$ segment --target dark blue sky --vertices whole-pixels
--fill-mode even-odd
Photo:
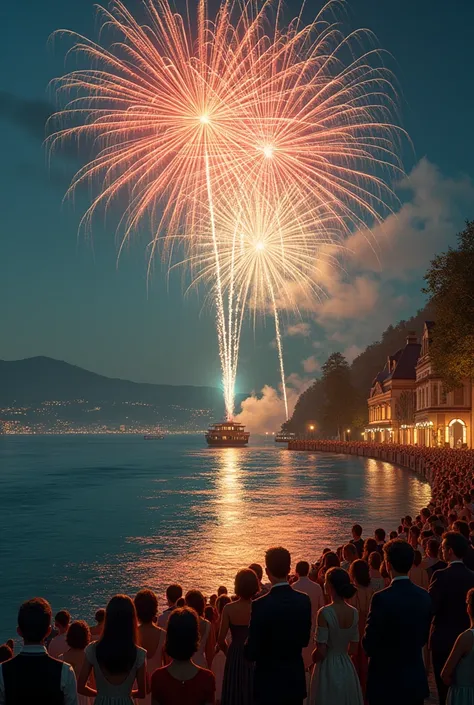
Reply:
[[[96,221],[92,244],[77,236],[79,218],[87,202],[87,193],[80,194],[74,207],[61,203],[73,166],[69,160],[55,160],[49,170],[42,142],[48,82],[63,71],[64,44],[48,45],[48,37],[56,28],[68,28],[96,37],[95,17],[92,0],[26,0],[3,3],[0,12],[0,108],[2,165],[0,194],[1,214],[0,247],[0,358],[11,359],[41,354],[59,358],[105,374],[146,381],[177,383],[219,384],[213,315],[193,293],[184,299],[179,274],[168,281],[158,264],[147,292],[145,240],[140,240],[124,253],[117,268],[114,232]],[[305,368],[310,374],[333,348],[348,351],[349,356],[378,336],[386,325],[414,312],[423,300],[419,293],[422,273],[434,251],[445,245],[465,218],[474,218],[470,178],[474,175],[474,142],[472,136],[474,108],[472,34],[474,27],[474,3],[469,0],[349,0],[350,27],[368,27],[377,34],[380,45],[393,54],[402,94],[403,124],[413,141],[415,154],[407,156],[407,173],[424,157],[428,160],[418,175],[417,192],[404,191],[412,224],[423,213],[416,246],[416,265],[409,266],[410,240],[404,241],[399,273],[390,267],[381,275],[370,272],[367,279],[374,290],[372,298],[364,294],[359,316],[350,310],[331,318],[330,310],[311,323],[311,335],[286,338],[286,372],[303,374],[302,360],[309,360]],[[250,325],[244,334],[239,379],[240,391],[278,381],[271,320],[258,326],[255,336]],[[428,207],[423,200],[425,185],[433,196]],[[136,0],[127,0],[128,7],[136,7]],[[390,247],[397,251],[396,239]]]

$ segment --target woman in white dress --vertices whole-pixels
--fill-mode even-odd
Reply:
[[[212,634],[212,626],[210,622],[204,619],[205,601],[204,597],[200,591],[196,590],[189,590],[185,597],[185,605],[195,610],[199,618],[200,636],[200,640],[198,650],[194,655],[192,659],[194,664],[202,668],[208,669],[212,661],[215,649],[215,640]]]
[[[155,624],[155,620],[158,612],[158,601],[154,591],[147,589],[143,589],[136,594],[134,601],[139,624],[138,631],[138,644],[147,651],[147,677],[148,685],[154,671],[163,665],[163,652],[166,635],[166,632]],[[152,705],[151,692],[149,692],[145,698],[137,700],[138,705]]]
[[[67,650],[60,657],[63,661],[71,665],[73,669],[77,680],[82,669],[85,659],[85,649],[90,641],[90,631],[86,621],[77,621],[71,622],[66,636]],[[78,695],[78,705],[92,705],[92,699],[84,695]]]
[[[319,610],[316,637],[316,648],[313,653],[313,660],[316,665],[313,673],[310,690],[310,705],[364,705],[362,693],[356,670],[350,657],[357,653],[359,640],[358,611],[346,602],[355,595],[357,590],[350,580],[348,573],[343,568],[332,568],[325,575],[325,591],[330,599],[329,604]]]
[[[128,596],[116,595],[108,602],[103,633],[99,641],[89,644],[85,651],[85,660],[78,681],[78,694],[95,698],[94,705],[133,705],[133,698],[144,698],[146,694],[146,651],[137,645],[137,618],[134,604]],[[86,684],[93,670],[95,678],[96,690]],[[133,688],[136,679],[138,688]]]

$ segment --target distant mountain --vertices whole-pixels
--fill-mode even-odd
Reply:
[[[222,392],[217,388],[185,385],[181,386],[141,383],[106,377],[65,362],[46,357],[35,357],[16,361],[0,361],[0,419],[38,422],[42,415],[49,414],[60,420],[78,424],[101,423],[148,425],[161,422],[170,427],[182,428],[191,423],[190,428],[204,427],[209,420],[222,418],[224,411]],[[21,408],[25,410],[25,420],[17,412]]]

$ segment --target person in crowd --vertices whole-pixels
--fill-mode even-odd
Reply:
[[[323,556],[321,565],[318,571],[318,582],[321,587],[325,585],[325,573],[332,567],[340,567],[340,562],[338,557],[336,553],[331,551],[327,551]]]
[[[432,538],[427,541],[426,548],[426,558],[421,562],[426,571],[430,581],[434,572],[447,567],[447,563],[439,558],[440,544],[436,538]]]
[[[467,612],[470,622],[470,628],[459,635],[456,641],[449,657],[442,671],[441,676],[446,686],[449,686],[448,697],[449,705],[473,705],[474,701],[474,589],[470,589],[467,595]]]
[[[371,585],[370,571],[367,563],[362,560],[357,560],[351,564],[349,575],[353,584],[358,590],[348,603],[357,609],[358,615],[359,641],[361,640],[364,634],[368,614],[372,598],[374,591]],[[364,650],[360,647],[352,658],[360,681],[362,691],[365,696],[366,690],[368,666],[368,660]]]
[[[218,597],[222,595],[227,595],[228,593],[227,587],[223,586],[219,586],[217,592]]]
[[[226,654],[217,647],[216,652],[212,661],[211,670],[215,677],[216,689],[216,705],[220,705],[221,700],[226,658]],[[218,617],[218,625],[222,617],[222,613],[226,605],[232,602],[228,595],[222,595],[217,599],[216,606]],[[230,641],[229,635],[226,641]]]
[[[363,530],[361,524],[355,524],[352,528],[351,532],[352,534],[352,538],[350,542],[356,547],[359,558],[362,558],[363,553],[364,549],[364,541],[362,537]]]
[[[429,694],[429,690],[423,656],[423,647],[427,643],[432,613],[431,602],[428,593],[411,582],[408,575],[414,561],[414,551],[411,545],[402,539],[396,539],[386,544],[384,551],[386,565],[392,579],[389,587],[373,595],[362,644],[369,659],[367,694],[369,705],[423,705],[424,700]]]
[[[217,598],[218,598],[217,594],[213,593],[209,598],[209,603],[214,609],[216,606]]]
[[[48,649],[49,654],[54,658],[59,658],[67,648],[66,636],[69,626],[71,618],[70,613],[66,610],[60,610],[55,616],[54,623],[57,634],[50,643]]]
[[[252,563],[249,567],[250,570],[253,570],[256,575],[259,582],[259,589],[257,593],[253,599],[257,599],[262,596],[268,592],[268,588],[262,584],[263,578],[263,569],[261,565],[257,563]]]
[[[105,608],[99,608],[95,614],[95,618],[96,624],[90,628],[90,632],[91,640],[97,640],[101,636],[103,629],[105,617]]]
[[[253,602],[247,642],[245,648],[245,652],[247,659],[255,663],[254,694],[257,705],[301,705],[306,695],[306,683],[302,650],[309,642],[311,631],[311,602],[308,596],[293,589],[288,583],[291,566],[291,555],[285,548],[275,547],[268,550],[265,557],[266,573],[272,586],[268,594]]]
[[[403,523],[398,526],[398,538],[405,540],[408,540],[408,532]]]
[[[409,577],[412,582],[422,588],[427,590],[429,585],[429,578],[427,573],[422,563],[422,554],[417,548],[414,552],[414,561],[412,566],[409,572]]]
[[[155,670],[163,665],[163,655],[166,632],[154,623],[158,612],[158,601],[155,593],[148,589],[143,589],[137,593],[134,599],[134,603],[137,615],[139,625],[138,630],[138,645],[146,650],[147,658],[147,673],[149,677]],[[151,695],[149,692],[145,698],[137,701],[143,705],[151,705]]]
[[[429,590],[433,605],[433,618],[430,636],[430,645],[434,673],[438,690],[440,705],[445,705],[448,689],[441,677],[442,670],[458,636],[469,627],[469,620],[465,608],[467,592],[474,587],[474,573],[467,568],[463,562],[468,546],[466,538],[460,533],[451,531],[444,534],[442,545],[442,552],[445,560],[449,565],[445,568],[434,572],[431,579]]]
[[[312,655],[314,638],[316,627],[318,610],[325,605],[323,590],[320,585],[310,580],[308,576],[310,567],[308,562],[304,561],[300,561],[296,564],[295,571],[297,579],[292,585],[293,589],[308,595],[311,602],[311,612],[312,622],[310,642],[303,650],[303,657],[305,668],[308,670],[312,665]]]
[[[259,584],[256,574],[251,569],[243,569],[238,572],[235,578],[235,593],[238,597],[237,601],[227,604],[223,609],[218,639],[218,647],[226,656],[226,660],[221,701],[222,705],[253,705],[254,678],[253,680],[254,665],[245,658],[244,647],[248,636],[252,601],[258,591]],[[231,634],[231,642],[229,647],[226,640],[229,630]]]
[[[378,550],[377,547],[377,541],[373,538],[367,538],[364,544],[364,549],[362,559],[368,562],[369,555],[373,552]]]
[[[78,681],[78,692],[82,695],[95,698],[94,705],[133,705],[133,698],[146,698],[146,650],[138,646],[137,617],[134,603],[128,596],[119,594],[112,597],[107,606],[103,632],[99,640],[88,645],[85,651],[85,660]],[[93,670],[96,688],[92,688],[86,684]],[[133,688],[136,680],[137,688]]]
[[[385,580],[381,574],[382,557],[378,551],[374,551],[368,556],[368,561],[370,580],[370,585],[374,593],[384,589],[386,587]]]
[[[410,527],[408,538],[408,541],[414,550],[418,550],[420,543],[420,537],[421,531],[417,525],[414,525]]]
[[[215,678],[211,672],[196,665],[193,660],[193,655],[199,651],[200,628],[196,612],[188,607],[176,608],[169,617],[165,646],[166,652],[172,660],[170,664],[155,671],[151,678],[152,705],[215,705]]]
[[[357,588],[353,585],[347,572],[341,568],[330,568],[326,574],[325,590],[330,599],[329,604],[321,609],[318,614],[318,624],[316,634],[316,647],[313,653],[313,660],[316,665],[312,676],[310,692],[310,705],[332,705],[336,703],[343,705],[363,705],[363,696],[356,670],[350,657],[357,654],[359,642],[358,611],[348,603],[356,594]]]
[[[162,614],[158,617],[158,626],[162,629],[166,630],[169,617],[172,611],[178,606],[178,601],[183,597],[183,591],[182,587],[178,584],[172,584],[167,587],[166,592],[167,607]]]
[[[13,656],[13,650],[9,644],[5,643],[0,645],[0,663],[2,663],[12,658]]]
[[[23,603],[19,609],[17,631],[23,642],[23,648],[18,655],[0,664],[0,705],[25,705],[29,704],[66,705],[77,705],[76,679],[72,667],[68,664],[53,658],[46,650],[44,643],[51,631],[52,612],[49,603],[42,598],[34,598]]]
[[[474,549],[470,542],[470,534],[469,525],[466,521],[458,520],[453,523],[453,530],[463,535],[466,539],[468,543],[467,551],[463,561],[467,568],[474,571]]]
[[[343,546],[342,553],[343,559],[341,562],[341,567],[348,571],[349,571],[350,566],[354,561],[358,559],[358,552],[356,547],[353,543],[349,543]]]
[[[376,542],[376,548],[375,550],[379,551],[382,556],[383,554],[383,549],[385,544],[386,534],[385,530],[382,528],[377,528],[374,533],[374,537]]]
[[[78,679],[84,663],[85,657],[85,649],[91,640],[91,636],[89,628],[85,621],[80,620],[71,622],[66,637],[67,646],[66,650],[62,656],[62,660],[72,666],[77,680]],[[92,700],[86,696],[82,695],[78,695],[78,705],[92,705]]]
[[[394,530],[390,532],[389,536],[389,540],[392,540],[398,538],[398,532]]]
[[[199,590],[189,590],[185,596],[185,605],[195,610],[199,619],[200,633],[199,648],[193,657],[193,662],[202,668],[208,668],[208,664],[212,664],[215,646],[215,641],[211,625],[204,617],[205,601],[204,597]]]

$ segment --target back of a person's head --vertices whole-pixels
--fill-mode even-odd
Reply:
[[[389,535],[389,539],[391,540],[397,538],[398,536],[398,535],[397,531],[391,531]]]
[[[370,555],[372,552],[377,550],[377,541],[373,538],[369,538],[365,540],[364,545],[364,553],[368,553]]]
[[[256,595],[259,589],[259,584],[257,576],[253,570],[249,569],[242,569],[236,574],[235,581],[235,594],[240,598],[244,600],[250,600]]]
[[[267,570],[270,574],[276,578],[286,579],[290,572],[291,568],[291,556],[288,550],[282,547],[274,547],[269,549],[268,549],[265,555],[265,562]]]
[[[170,604],[176,604],[179,598],[183,597],[183,591],[182,587],[178,584],[172,584],[167,587],[166,592],[166,597]]]
[[[347,560],[353,560],[357,558],[358,557],[358,553],[357,549],[355,545],[351,543],[348,543],[343,546],[342,553],[343,557]]]
[[[340,566],[340,561],[336,553],[330,551],[324,555],[323,562],[323,568],[327,570],[331,568]]]
[[[70,623],[71,617],[70,613],[66,610],[61,610],[56,613],[54,619],[54,623],[65,629],[66,629]]]
[[[459,533],[469,540],[469,536],[470,534],[469,529],[469,525],[466,521],[460,520],[456,520],[453,525],[453,530]]]
[[[130,597],[123,595],[114,595],[107,605],[103,633],[96,646],[96,655],[98,663],[107,671],[112,674],[121,674],[129,672],[135,662],[136,656],[137,630],[137,618],[134,604]]]
[[[0,645],[0,663],[2,663],[12,658],[13,656],[13,652],[9,645],[5,643]]]
[[[409,532],[410,536],[413,536],[417,538],[420,536],[421,532],[418,526],[414,525],[412,527],[411,525]]]
[[[468,592],[466,598],[467,610],[472,619],[473,617],[474,619],[474,588],[471,588]]]
[[[307,577],[309,573],[310,567],[309,563],[306,561],[299,561],[296,565],[295,569],[295,573],[300,577]]]
[[[47,637],[51,629],[52,610],[48,602],[42,598],[34,598],[23,603],[19,609],[18,618],[18,625],[19,631],[24,641],[34,644],[39,644]]]
[[[369,567],[366,561],[358,559],[352,562],[349,570],[349,574],[352,581],[357,586],[368,587],[370,584],[370,578]]]
[[[382,561],[382,557],[379,551],[374,551],[369,555],[368,560],[368,565],[374,570],[378,570],[379,572],[381,565]]]
[[[66,641],[69,648],[84,650],[90,641],[90,631],[86,622],[81,620],[71,622],[66,637]]]
[[[174,610],[169,617],[166,636],[165,651],[170,658],[180,661],[186,661],[192,658],[193,654],[198,650],[200,637],[198,617],[195,611],[191,608],[187,607],[182,607]]]
[[[257,576],[258,580],[261,582],[263,578],[263,569],[261,565],[257,563],[252,563],[249,567],[249,569],[253,570]]]
[[[440,538],[442,537],[445,531],[445,528],[440,524],[436,524],[433,529],[434,535]]]
[[[211,623],[215,621],[216,615],[215,611],[213,606],[209,604],[210,605],[206,605],[204,612],[204,618]]]
[[[463,560],[468,551],[469,545],[468,541],[462,534],[455,531],[450,531],[443,534],[443,543],[445,547],[451,549],[457,559]]]
[[[149,589],[141,589],[134,598],[134,602],[138,620],[142,624],[148,624],[152,623],[158,612],[158,601],[155,593]]]
[[[220,596],[224,594],[226,594],[227,596],[228,592],[227,587],[223,586],[219,586],[217,591],[217,595]]]
[[[362,531],[362,526],[359,524],[355,524],[352,528],[352,532],[355,537],[360,538],[362,535],[363,529]]]
[[[422,556],[421,552],[417,549],[415,549],[414,552],[413,562],[414,566],[419,567],[422,561]]]
[[[357,591],[356,586],[352,583],[349,575],[345,569],[335,567],[328,570],[325,577],[326,581],[331,585],[335,592],[340,598],[349,599],[355,595]]]
[[[222,612],[226,604],[228,604],[231,602],[231,598],[227,595],[223,595],[219,596],[216,602],[216,606],[219,614],[222,614]]]
[[[379,528],[374,531],[374,535],[377,541],[381,542],[385,540],[386,534],[385,530],[383,528]]]
[[[438,540],[434,539],[429,539],[426,547],[428,555],[433,558],[437,558],[439,553],[439,549],[440,545]]]
[[[105,619],[105,610],[104,608],[100,608],[96,611],[95,615],[95,619],[98,624],[103,624],[103,623]]]
[[[182,608],[186,605],[184,597],[180,597],[176,602],[176,607],[178,608]]]
[[[186,593],[185,598],[185,604],[192,609],[197,613],[199,617],[203,617],[204,614],[205,602],[203,594],[198,590],[191,590]]]
[[[409,543],[401,539],[394,539],[386,544],[384,547],[384,553],[386,561],[390,564],[394,571],[401,574],[408,574],[414,562],[414,549]]]

